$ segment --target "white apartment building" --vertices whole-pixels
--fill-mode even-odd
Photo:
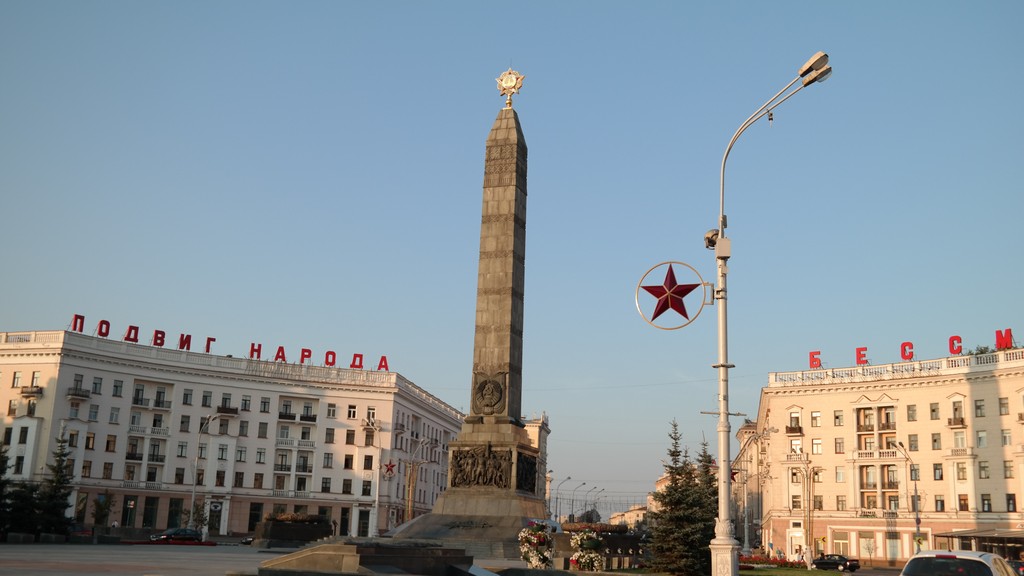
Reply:
[[[59,433],[68,441],[75,491],[71,511],[79,522],[91,526],[94,499],[108,491],[114,499],[114,518],[123,527],[162,529],[179,525],[194,499],[205,504],[211,534],[249,533],[268,513],[291,512],[323,515],[338,523],[338,533],[365,536],[380,534],[414,516],[428,512],[447,483],[447,445],[460,430],[463,414],[396,373],[246,359],[151,346],[64,331],[0,333],[0,410],[4,405],[2,428],[10,465],[6,475],[16,481],[37,481],[45,477]]]
[[[1001,537],[999,553],[1016,558],[1024,539],[1024,515],[1017,501],[1024,493],[1024,349],[1007,349],[992,353],[883,365],[769,374],[768,385],[762,389],[756,422],[748,422],[737,431],[740,448],[734,461],[733,503],[737,537],[745,547],[793,557],[806,549],[849,555],[877,565],[898,565],[918,549],[988,547],[984,536]]]

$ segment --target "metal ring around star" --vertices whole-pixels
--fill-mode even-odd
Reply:
[[[636,287],[635,302],[637,310],[645,321],[653,327],[664,330],[676,330],[687,326],[697,318],[708,300],[708,285],[697,270],[692,266],[683,262],[675,261],[665,261],[652,266],[641,278]],[[675,311],[687,321],[679,325],[671,326],[661,326],[653,322],[657,317],[668,310]],[[690,270],[698,279],[697,285],[676,283],[673,263]],[[639,299],[641,292],[646,291],[659,300],[653,317],[649,318],[643,311]],[[694,314],[686,310],[683,298],[696,290],[699,285],[703,292],[700,301],[700,305]],[[661,285],[645,285],[645,281],[650,274],[663,266],[667,266],[668,270]]]

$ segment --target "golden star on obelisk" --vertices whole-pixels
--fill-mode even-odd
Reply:
[[[506,108],[512,108],[512,95],[519,92],[522,86],[523,80],[525,76],[509,68],[496,79],[500,94],[507,96],[506,103]]]

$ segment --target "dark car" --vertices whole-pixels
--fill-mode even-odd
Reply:
[[[158,534],[151,535],[149,540],[159,542],[198,542],[202,541],[202,533],[196,530],[187,528],[172,528]]]
[[[820,570],[835,570],[849,572],[854,572],[860,568],[859,560],[855,559],[851,559],[841,555],[830,554],[820,556],[812,560],[812,568]]]

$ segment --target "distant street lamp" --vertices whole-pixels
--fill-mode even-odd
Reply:
[[[563,484],[567,481],[571,480],[572,476],[568,476],[558,484],[555,491],[556,502],[555,519],[561,522],[560,509],[560,489]]]
[[[916,552],[921,552],[921,541],[920,526],[921,522],[918,489],[918,476],[913,477],[914,486],[914,492],[913,501],[911,505],[915,514],[915,538]],[[902,441],[899,441],[897,445],[900,450],[903,454],[910,465],[911,469],[907,475],[913,475],[912,469],[915,465]]]
[[[211,423],[218,418],[224,415],[220,413],[213,413],[205,418],[205,422],[201,423],[197,436],[196,453],[193,468],[193,482],[191,494],[191,502],[189,512],[189,528],[196,529],[195,514],[196,488],[198,480],[199,463],[201,439],[204,432],[207,432]]]
[[[570,521],[575,522],[575,492],[581,487],[587,483],[585,481],[573,489],[571,497],[570,510]]]
[[[733,366],[728,359],[727,314],[727,262],[731,255],[730,239],[726,235],[727,221],[725,211],[725,199],[724,186],[726,162],[733,145],[744,131],[758,120],[805,87],[824,80],[830,76],[832,69],[828,64],[828,55],[820,51],[799,68],[797,77],[757,110],[741,124],[729,142],[723,156],[720,175],[720,204],[718,228],[705,233],[705,247],[714,250],[717,263],[717,279],[713,297],[720,302],[717,312],[718,324],[718,360],[714,367],[718,369],[719,394],[718,419],[718,514],[715,527],[715,535],[710,544],[712,559],[712,576],[736,576],[738,572],[738,552],[740,546],[734,535],[734,527],[730,515],[731,508],[730,477],[730,431],[728,397],[728,372]],[[796,82],[801,82],[800,86],[783,96]]]

